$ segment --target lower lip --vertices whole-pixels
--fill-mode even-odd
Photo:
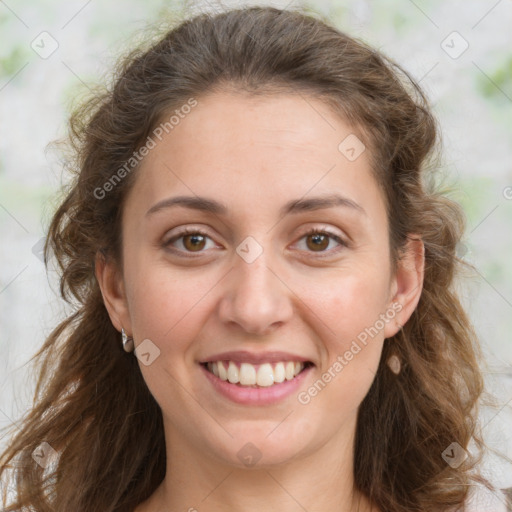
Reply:
[[[313,368],[313,366],[308,367],[291,380],[265,387],[256,388],[250,387],[245,387],[230,383],[229,381],[224,381],[209,371],[201,364],[200,367],[207,378],[213,386],[220,394],[234,402],[247,405],[269,405],[280,401],[295,393],[306,377]]]

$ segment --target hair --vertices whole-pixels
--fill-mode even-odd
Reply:
[[[65,197],[51,219],[44,251],[47,269],[52,256],[58,264],[61,297],[75,308],[51,333],[33,359],[38,362],[38,376],[33,405],[0,460],[0,474],[13,477],[17,500],[4,510],[126,512],[150,497],[165,476],[166,460],[162,413],[146,385],[135,357],[123,351],[119,334],[110,321],[95,275],[95,258],[98,254],[122,267],[121,216],[125,199],[136,178],[138,163],[113,182],[113,177],[150,139],[157,125],[191,99],[220,92],[248,95],[297,94],[320,99],[349,124],[370,151],[372,172],[381,187],[387,210],[393,269],[412,234],[422,239],[425,249],[425,274],[420,301],[406,325],[393,337],[385,340],[379,367],[370,390],[360,405],[355,437],[354,474],[356,487],[384,512],[445,511],[462,508],[472,481],[485,481],[476,468],[485,445],[478,431],[477,412],[484,381],[477,362],[481,354],[476,335],[456,293],[454,280],[462,264],[455,251],[464,231],[464,216],[460,206],[439,189],[432,179],[441,138],[426,95],[412,77],[390,58],[310,13],[266,7],[246,7],[215,14],[203,13],[179,22],[148,47],[132,51],[119,62],[111,85],[82,103],[70,117],[69,142],[74,158]],[[450,467],[441,455],[454,441],[466,450],[471,441],[478,448],[459,467]],[[45,441],[59,454],[52,465],[44,470],[32,460],[32,452]],[[400,358],[403,370],[396,376],[385,363],[392,353]]]

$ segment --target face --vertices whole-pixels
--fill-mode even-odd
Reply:
[[[146,361],[138,360],[145,381],[162,410],[167,440],[175,446],[218,462],[242,467],[250,456],[259,458],[259,465],[283,463],[297,457],[304,457],[326,446],[335,449],[352,437],[359,405],[369,390],[378,366],[384,339],[393,335],[415,304],[405,295],[416,283],[391,272],[388,226],[383,195],[371,173],[368,150],[353,158],[361,149],[352,128],[333,114],[320,100],[291,95],[279,95],[260,98],[218,92],[198,99],[198,104],[146,155],[125,204],[122,223],[124,272],[116,274],[117,291],[110,293],[104,279],[102,289],[113,323],[132,335]],[[226,382],[221,369],[204,363],[221,361],[229,374]],[[168,200],[184,196],[190,201],[170,204]],[[340,143],[349,136],[355,151]],[[229,382],[243,377],[244,385]],[[336,195],[342,199],[321,202]]]

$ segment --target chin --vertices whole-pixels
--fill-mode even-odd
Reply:
[[[296,458],[299,454],[307,452],[307,448],[304,444],[304,438],[294,439],[289,436],[283,431],[281,436],[276,435],[271,429],[265,429],[264,433],[261,429],[255,429],[245,428],[240,435],[235,435],[224,443],[223,447],[217,446],[212,448],[218,458],[222,459],[225,464],[239,468],[256,469],[265,469],[284,464]],[[272,427],[276,429],[276,422]],[[314,451],[314,446],[310,449]]]

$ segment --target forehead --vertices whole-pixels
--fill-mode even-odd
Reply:
[[[257,97],[226,92],[211,94],[197,99],[197,105],[186,114],[181,115],[178,123],[158,140],[155,146],[144,159],[138,171],[134,195],[149,206],[171,194],[210,196],[217,196],[225,203],[232,203],[236,195],[245,208],[262,204],[263,198],[278,207],[288,200],[303,197],[310,192],[314,195],[337,192],[351,195],[355,201],[362,201],[365,194],[373,196],[372,201],[378,200],[379,191],[370,171],[370,159],[353,128],[336,115],[326,104],[313,97],[296,94],[282,94]],[[347,141],[361,154],[354,159],[347,158]]]
[[[211,153],[226,161],[230,156],[241,157],[243,152],[258,146],[266,147],[272,154],[280,150],[286,154],[282,155],[291,159],[294,152],[300,157],[332,153],[338,156],[338,145],[340,140],[353,132],[351,128],[334,114],[326,104],[314,98],[296,94],[282,94],[267,96],[253,96],[225,92],[207,95],[198,100],[198,104],[172,132],[181,140],[175,140],[174,148],[179,156],[187,157],[189,147],[180,146],[179,142],[183,139],[189,140],[198,148],[207,148]],[[181,148],[187,154],[182,156]],[[172,144],[171,137],[166,140]]]

